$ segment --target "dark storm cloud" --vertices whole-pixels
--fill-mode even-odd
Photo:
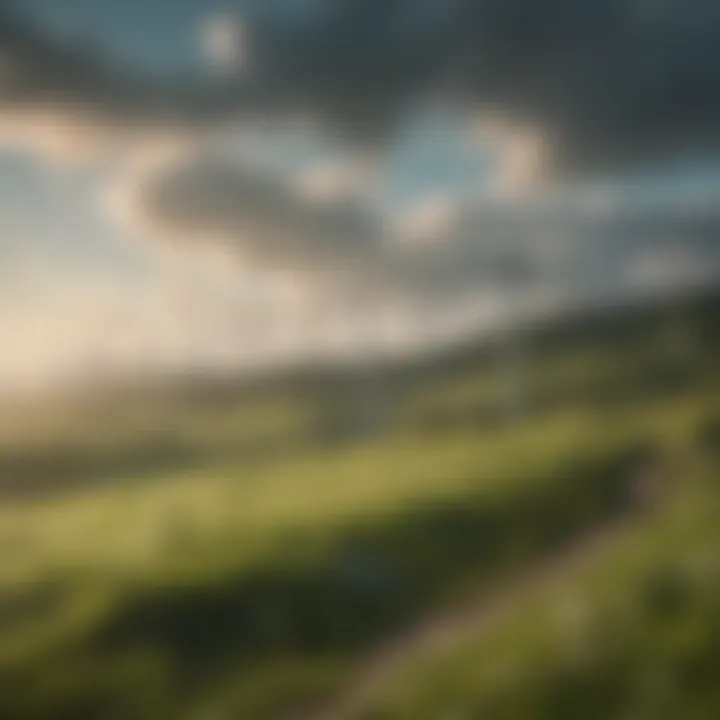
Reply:
[[[385,138],[417,103],[426,97],[442,69],[453,21],[447,12],[437,12],[442,3],[410,3],[405,0],[327,0],[315,3],[313,15],[296,16],[277,14],[266,11],[255,16],[254,51],[260,73],[264,74],[268,92],[281,104],[285,102],[327,121],[331,127],[356,139],[373,142]]]
[[[329,114],[343,126],[364,136],[381,134],[420,100],[437,95],[538,127],[545,133],[559,167],[611,165],[715,141],[720,123],[720,5],[714,0],[353,0],[328,0],[316,4],[315,21],[300,23],[282,15],[258,24],[257,45],[262,67],[268,74],[268,85]]]
[[[102,63],[98,52],[62,46],[0,6],[0,47],[2,51],[2,82],[0,97],[4,103],[69,103],[124,119],[205,120],[241,113],[269,112],[282,116],[300,110],[356,140],[376,142],[391,135],[407,114],[426,98],[455,102],[537,128],[546,135],[556,166],[568,169],[637,161],[715,142],[720,129],[720,4],[715,0],[307,0],[301,3],[284,0],[248,1],[241,16],[252,50],[248,72],[213,83],[187,82],[157,86],[144,79],[130,78]]]
[[[465,40],[458,44],[464,48],[456,63],[459,81],[471,96],[547,128],[555,145],[556,159],[561,166],[608,165],[624,161],[648,159],[656,154],[717,140],[720,107],[720,5],[714,0],[543,0],[492,0],[466,3]]]
[[[221,241],[235,247],[250,263],[293,270],[334,271],[341,267],[357,269],[380,251],[378,220],[356,200],[313,203],[302,197],[299,190],[279,177],[244,168],[217,157],[207,156],[170,166],[152,177],[146,185],[135,188],[134,213],[149,220],[157,231],[179,239],[192,238],[196,243]]]

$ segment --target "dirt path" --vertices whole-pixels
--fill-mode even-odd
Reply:
[[[619,545],[635,531],[645,516],[627,513],[591,530],[573,541],[570,545],[493,593],[466,607],[448,609],[433,617],[381,648],[372,656],[334,700],[314,714],[307,716],[304,720],[355,720],[372,707],[373,703],[385,694],[408,667],[419,660],[446,652],[459,644],[469,636],[481,638],[517,608],[527,597],[554,585],[601,556],[610,549]]]

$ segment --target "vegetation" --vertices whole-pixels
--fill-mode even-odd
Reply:
[[[415,663],[365,716],[377,720],[421,719],[441,717],[514,719],[547,718],[714,718],[720,714],[720,696],[717,679],[720,662],[720,535],[718,529],[720,463],[715,458],[688,472],[667,511],[595,564],[515,606],[510,616],[482,637],[470,637],[450,653]]]
[[[307,374],[250,389],[238,383],[155,388],[14,411],[3,424],[0,466],[0,718],[227,718],[279,720],[312,711],[352,687],[353,679],[385,644],[461,604],[481,602],[570,549],[581,538],[624,517],[637,518],[637,529],[619,546],[542,594],[520,603],[490,635],[472,638],[442,657],[418,659],[367,713],[377,718],[461,718],[664,717],[714,718],[720,707],[711,679],[720,668],[717,503],[720,339],[715,326],[717,300],[702,297],[690,311],[694,341],[682,353],[668,340],[666,311],[644,310],[575,327],[531,331],[524,342],[527,373],[511,395],[501,389],[517,381],[496,353],[484,347],[383,371],[392,402],[375,424],[357,423],[356,399],[368,382],[349,371],[313,377]]]

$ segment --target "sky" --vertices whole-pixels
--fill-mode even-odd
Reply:
[[[0,391],[132,374],[251,369],[330,357],[343,360],[409,353],[485,332],[531,315],[553,315],[579,305],[624,301],[715,281],[720,263],[720,155],[715,134],[720,116],[720,13],[707,1],[551,0],[542,11],[528,0],[265,0],[4,0],[0,10]]]

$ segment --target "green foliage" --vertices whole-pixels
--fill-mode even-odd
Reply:
[[[718,698],[708,679],[719,663],[711,644],[718,626],[717,556],[707,551],[717,544],[717,459],[713,437],[720,400],[715,369],[720,353],[713,335],[690,356],[664,353],[660,320],[642,316],[636,323],[533,339],[522,414],[507,413],[504,366],[486,354],[469,354],[459,363],[389,371],[395,412],[374,432],[354,433],[354,377],[334,379],[332,396],[321,382],[305,380],[248,391],[235,388],[166,389],[30,409],[5,425],[0,464],[0,718],[134,718],[222,717],[272,720],[315,706],[346,685],[371,650],[456,602],[486,597],[562,552],[583,535],[630,513],[642,529],[617,552],[542,598],[531,598],[493,633],[411,672],[419,680],[400,682],[378,708],[379,718],[489,717],[493,718],[662,717],[656,707],[684,708],[683,717],[712,718]],[[638,480],[651,478],[661,511],[638,501]],[[702,328],[712,328],[714,315],[697,313]],[[561,607],[580,608],[558,618]]]

